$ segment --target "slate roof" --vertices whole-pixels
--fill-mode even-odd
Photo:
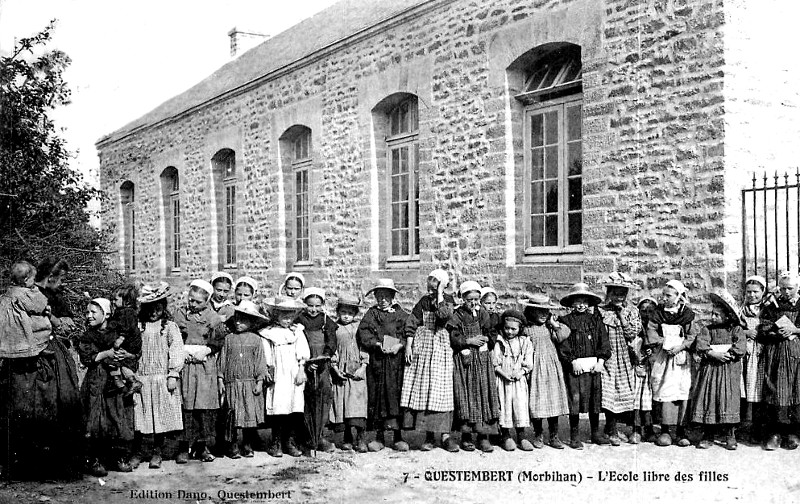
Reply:
[[[404,11],[431,0],[342,0],[253,48],[223,66],[208,77],[186,91],[168,100],[146,114],[98,140],[97,144],[115,140],[135,130],[172,117],[199,105],[312,54],[328,46],[393,17]]]

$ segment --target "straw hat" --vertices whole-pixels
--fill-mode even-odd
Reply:
[[[385,278],[381,278],[377,280],[377,282],[365,295],[365,297],[368,296],[376,290],[381,289],[387,289],[393,291],[396,295],[399,291],[395,286],[393,279]]]
[[[572,306],[572,303],[575,297],[583,296],[587,298],[590,306],[597,306],[602,300],[602,298],[596,294],[590,291],[589,286],[585,283],[580,282],[573,285],[568,292],[568,294],[561,298],[560,302],[562,306],[568,307]]]
[[[161,281],[158,286],[144,285],[140,291],[140,295],[137,299],[140,304],[152,303],[153,302],[165,299],[168,297],[170,287],[167,282]]]
[[[239,304],[235,306],[234,310],[237,312],[243,313],[249,316],[263,320],[268,320],[268,318],[261,313],[257,305],[253,302],[249,300],[242,300]]]
[[[213,285],[217,281],[222,279],[226,280],[233,286],[234,283],[233,278],[231,275],[225,272],[216,272],[212,274],[210,283]]]
[[[555,303],[545,294],[538,293],[529,295],[527,297],[519,298],[517,301],[521,306],[551,310],[560,308],[560,306]]]
[[[293,298],[285,296],[274,296],[276,297],[266,299],[264,304],[276,310],[287,311],[299,311],[307,307],[304,303]]]
[[[612,272],[608,276],[604,282],[604,287],[619,287],[629,289],[637,289],[638,286],[630,275],[620,272]]]
[[[742,315],[738,304],[730,293],[724,289],[717,289],[713,292],[709,293],[709,297],[712,303],[722,306],[728,313],[731,318],[740,322],[742,321]]]
[[[234,288],[243,283],[248,286],[252,289],[254,294],[258,291],[258,282],[251,277],[247,276],[242,276],[236,280],[234,284]]]
[[[325,303],[326,297],[325,290],[321,288],[317,287],[309,287],[303,290],[301,299],[304,301],[309,297],[313,296],[317,296],[321,299],[323,303]]]
[[[347,293],[340,293],[337,302],[338,306],[349,306],[357,308],[361,306],[361,299],[351,294]]]
[[[104,316],[104,320],[111,316],[111,303],[109,299],[103,298],[95,298],[90,301],[91,304],[95,304],[102,309]]]
[[[468,293],[474,291],[481,293],[481,287],[479,283],[475,281],[466,281],[462,282],[459,288],[459,294],[463,297]]]

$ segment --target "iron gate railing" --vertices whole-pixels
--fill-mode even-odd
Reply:
[[[771,176],[764,173],[760,179],[754,172],[752,180],[752,187],[742,189],[742,245],[743,249],[742,282],[751,274],[760,274],[766,278],[768,286],[771,278],[776,282],[781,270],[800,270],[800,168],[793,174],[787,173]]]

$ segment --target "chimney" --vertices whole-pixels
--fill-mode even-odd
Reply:
[[[271,36],[253,32],[242,31],[234,27],[227,33],[230,39],[230,50],[231,58],[235,58],[239,54],[244,52],[267,40]]]

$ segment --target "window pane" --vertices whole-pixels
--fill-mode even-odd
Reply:
[[[531,176],[532,180],[540,180],[544,178],[544,149],[540,148],[536,148],[538,149],[533,149],[531,154],[532,166],[531,165],[532,171]]]
[[[546,178],[558,178],[559,154],[559,149],[558,145],[554,145],[545,148],[545,156],[546,174]]]
[[[582,212],[569,213],[568,224],[568,244],[572,245],[575,244],[582,244]]]
[[[569,194],[568,203],[568,210],[578,210],[582,209],[582,178],[578,177],[570,178],[568,182],[568,190]]]
[[[396,108],[390,115],[390,124],[391,122],[390,131],[390,135],[395,135],[399,133],[400,129],[399,117],[400,113],[399,108]]]
[[[561,65],[550,65],[544,78],[539,88],[546,88],[552,86],[558,74],[561,69]]]
[[[419,128],[418,107],[418,103],[415,98],[409,102],[410,106],[409,115],[409,131],[417,131]]]
[[[531,116],[531,147],[538,147],[544,145],[543,126],[543,114],[536,114]]]
[[[558,246],[558,215],[547,215],[545,218],[545,246]]]
[[[400,204],[392,204],[392,229],[396,229],[400,228]]]
[[[407,229],[409,226],[409,207],[408,203],[403,203],[399,205],[400,219],[400,227]]]
[[[409,175],[398,177],[400,181],[400,188],[399,201],[408,201],[409,197]]]
[[[575,106],[571,106],[567,108],[567,141],[581,139],[582,133],[582,123],[581,108],[580,104]]]
[[[547,145],[558,143],[558,112],[556,111],[546,112],[545,124],[546,132],[545,136],[545,140]]]
[[[545,182],[546,202],[546,213],[558,213],[558,181],[556,180]]]
[[[401,200],[400,193],[400,182],[401,176],[394,176],[391,178],[392,188],[392,204]]]
[[[530,246],[534,247],[538,247],[543,246],[544,242],[543,234],[544,222],[544,217],[540,215],[536,216],[531,216],[531,241]]]
[[[568,175],[580,175],[582,172],[582,144],[579,140],[578,142],[573,142],[568,144]]]
[[[543,190],[544,186],[543,182],[536,182],[531,185],[531,213],[533,214],[544,213],[544,199]]]
[[[400,173],[400,149],[392,149],[391,153],[392,159],[391,163],[392,167],[392,174],[394,175]]]

